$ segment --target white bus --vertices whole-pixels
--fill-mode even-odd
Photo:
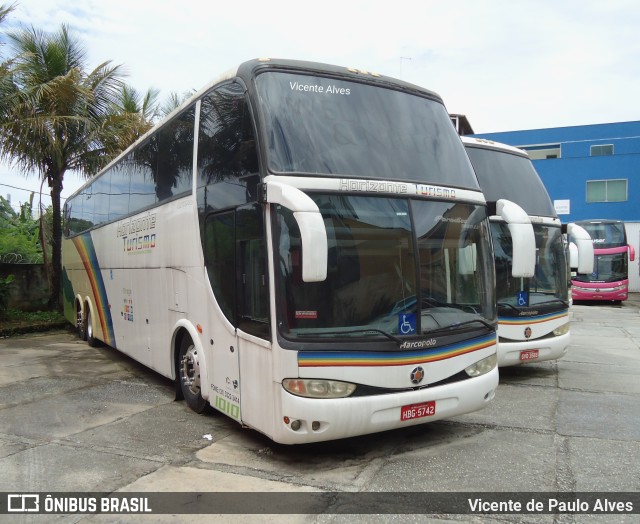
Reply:
[[[548,194],[526,152],[518,148],[488,140],[463,136],[462,140],[488,203],[503,198],[514,201],[528,213],[535,232],[536,246],[536,259],[535,274],[530,278],[517,277],[511,273],[511,258],[514,252],[507,224],[498,216],[490,217],[495,259],[499,343],[498,348],[498,366],[506,366],[561,358],[566,353],[570,340],[569,307],[570,303],[569,288],[570,279],[568,253],[563,235],[568,229],[575,240],[577,258],[572,263],[586,270],[593,261],[592,240],[583,228],[571,223],[563,228]]]
[[[304,62],[265,59],[249,61],[207,86],[145,135],[66,201],[63,256],[65,314],[91,345],[101,340],[176,382],[177,392],[196,413],[209,405],[278,442],[292,444],[341,438],[418,424],[478,410],[491,401],[498,383],[493,258],[485,201],[463,147],[439,96],[422,88],[364,71]],[[522,243],[523,258],[513,262],[524,274],[533,269],[530,225],[511,203],[503,201],[497,206],[514,227],[514,242]]]

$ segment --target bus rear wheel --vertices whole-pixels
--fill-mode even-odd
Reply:
[[[197,348],[189,337],[185,336],[181,341],[178,360],[178,371],[177,376],[180,383],[180,388],[183,396],[189,408],[198,413],[203,413],[207,406],[207,401],[201,396],[200,367],[200,358]]]
[[[91,315],[89,307],[86,307],[85,324],[86,339],[89,346],[93,347],[97,347],[99,344],[99,340],[94,337],[94,334]]]

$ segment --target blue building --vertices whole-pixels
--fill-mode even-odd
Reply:
[[[567,222],[585,219],[617,219],[625,221],[629,243],[635,247],[636,253],[640,253],[640,207],[636,199],[640,194],[640,121],[626,122],[477,134],[472,135],[515,146],[527,150],[547,190],[562,221]],[[640,291],[640,281],[637,261],[630,264],[630,291]]]

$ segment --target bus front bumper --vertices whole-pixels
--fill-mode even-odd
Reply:
[[[278,415],[275,422],[274,433],[271,437],[275,442],[286,444],[297,444],[338,439],[379,432],[427,423],[483,409],[494,397],[498,382],[498,367],[493,370],[481,376],[467,379],[459,382],[419,390],[379,395],[333,399],[313,399],[296,396],[285,391],[279,384],[274,384],[278,391],[276,398],[280,398],[277,409]],[[413,412],[414,418],[403,421],[401,413],[411,406],[415,406]]]
[[[559,336],[542,338],[534,340],[520,341],[506,341],[500,340],[498,344],[498,366],[503,367],[523,364],[529,362],[536,362],[559,359],[565,355],[570,342],[570,332]]]
[[[573,301],[585,301],[589,300],[608,301],[623,301],[628,299],[628,285],[613,285],[603,284],[599,286],[589,287],[582,287],[579,285],[574,284],[571,289]]]

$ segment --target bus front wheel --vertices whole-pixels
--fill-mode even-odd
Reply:
[[[86,320],[83,314],[82,308],[80,304],[76,304],[76,328],[78,336],[81,340],[86,341],[87,339]]]
[[[203,399],[201,394],[200,369],[200,358],[197,348],[189,337],[185,336],[181,341],[178,362],[178,379],[180,382],[180,389],[188,406],[197,413],[203,413],[207,406],[207,401]]]

